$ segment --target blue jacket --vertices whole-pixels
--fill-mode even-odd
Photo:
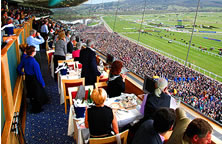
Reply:
[[[38,63],[35,59],[36,58],[30,57],[32,56],[28,56],[24,58],[19,65],[18,64],[17,70],[21,75],[22,73],[22,68],[24,67],[25,74],[28,75],[35,75],[36,78],[42,86],[43,87],[45,87],[45,84],[41,73],[39,64]]]

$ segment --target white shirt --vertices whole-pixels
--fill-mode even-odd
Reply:
[[[27,44],[30,46],[35,46],[36,50],[36,51],[40,51],[39,44],[45,43],[43,42],[45,41],[39,34],[39,38],[41,39],[35,38],[33,36],[29,36],[26,40]]]
[[[45,24],[41,26],[41,32],[43,33],[47,33],[48,34],[49,33],[48,26]]]

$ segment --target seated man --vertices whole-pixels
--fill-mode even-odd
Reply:
[[[210,144],[211,142],[211,136],[213,128],[212,127],[208,122],[203,119],[199,118],[197,118],[191,121],[186,117],[182,114],[181,116],[181,113],[185,113],[180,110],[178,111],[177,112],[177,118],[176,125],[171,136],[167,142],[167,144]]]
[[[165,108],[161,108],[157,110],[154,115],[154,120],[147,120],[141,125],[136,133],[134,138],[132,144],[163,144],[164,139],[164,135],[165,137],[167,131],[172,129],[176,118],[176,115],[173,109]]]

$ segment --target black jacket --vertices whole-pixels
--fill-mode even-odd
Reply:
[[[67,47],[67,52],[69,53],[73,53],[71,52],[75,50],[73,44],[70,42],[68,42]]]
[[[141,125],[136,133],[132,142],[132,144],[161,144],[163,143],[159,135],[154,129],[153,124],[153,120],[148,120],[146,121]]]
[[[112,76],[110,77],[108,83],[107,92],[110,98],[113,97],[120,96],[121,94],[121,92],[125,92],[125,83],[124,83],[122,78],[120,75],[115,78],[116,79],[111,80],[112,78]]]
[[[100,76],[101,75],[97,68],[96,59],[96,53],[89,48],[85,48],[85,49],[80,50],[80,54],[79,61],[82,65],[82,68],[81,77],[85,77],[85,84],[88,85],[94,85],[94,84],[96,81],[97,76]]]
[[[153,93],[149,94],[147,97],[147,98],[144,111],[144,119],[148,119],[153,118],[153,116],[156,110],[161,107],[168,107],[168,108],[170,107],[170,103],[171,97],[168,95],[162,92],[160,95],[160,97],[158,97]]]

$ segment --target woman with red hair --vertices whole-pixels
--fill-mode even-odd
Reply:
[[[113,97],[120,96],[122,91],[123,93],[125,90],[125,81],[126,75],[122,74],[120,74],[121,70],[122,70],[123,64],[121,61],[117,60],[113,62],[111,66],[109,79],[108,83],[107,92],[110,98]]]

